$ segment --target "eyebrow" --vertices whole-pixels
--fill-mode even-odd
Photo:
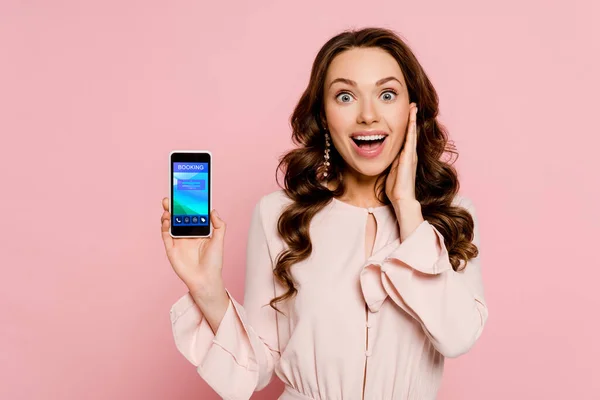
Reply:
[[[352,86],[357,86],[356,82],[352,80],[344,78],[336,78],[330,83],[329,87],[331,87],[334,83],[339,82],[345,83]],[[391,80],[396,80],[402,87],[402,83],[395,77],[391,76],[381,79],[376,82],[376,86],[379,86]]]

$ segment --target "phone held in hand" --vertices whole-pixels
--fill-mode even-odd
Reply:
[[[210,212],[212,205],[212,155],[210,151],[204,150],[175,150],[170,153],[170,211],[171,215],[170,234],[173,238],[183,237],[208,237],[212,235],[212,227],[210,221]]]

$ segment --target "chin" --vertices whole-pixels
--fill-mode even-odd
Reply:
[[[367,164],[366,162],[361,162],[352,166],[355,171],[360,174],[369,177],[376,177],[382,174],[391,163],[385,163],[381,162]]]

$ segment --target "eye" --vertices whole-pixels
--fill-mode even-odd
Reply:
[[[342,103],[346,103],[349,101],[340,100],[343,99],[351,99],[351,95],[347,92],[340,92],[336,97],[336,99],[341,101]]]
[[[395,97],[397,95],[396,91],[392,90],[386,90],[382,95],[389,93],[393,94],[393,97],[391,98],[390,99],[389,97],[383,100],[387,101],[391,101],[396,98]]]

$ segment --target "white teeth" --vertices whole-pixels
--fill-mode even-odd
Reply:
[[[386,135],[372,135],[368,136],[354,136],[353,139],[362,140],[378,140],[386,137],[384,136]]]

